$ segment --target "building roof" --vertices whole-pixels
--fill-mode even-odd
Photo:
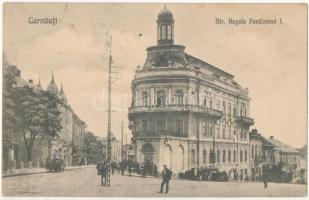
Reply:
[[[192,64],[199,63],[201,67],[202,67],[215,73],[218,73],[231,79],[233,79],[234,76],[224,71],[219,68],[212,65],[200,59],[186,53],[185,54],[186,58],[188,62]]]
[[[300,148],[296,150],[300,151],[302,158],[307,159],[307,144],[305,145],[301,148]]]
[[[52,78],[50,83],[47,88],[48,91],[58,96],[59,95],[59,91],[57,86],[54,80],[54,75],[52,72]]]
[[[161,10],[158,15],[158,19],[161,20],[173,20],[173,16],[172,12],[168,9],[167,9],[165,5],[164,9]]]
[[[294,148],[293,148],[286,144],[280,141],[275,139],[273,137],[269,138],[266,140],[276,146],[277,150],[282,152],[285,153],[300,153],[299,151]]]

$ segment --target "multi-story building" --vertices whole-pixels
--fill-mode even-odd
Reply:
[[[58,103],[57,105],[59,110],[61,113],[60,117],[62,129],[57,133],[58,137],[49,138],[48,136],[43,134],[39,134],[34,141],[34,145],[32,149],[32,158],[31,163],[27,162],[26,148],[25,146],[23,134],[18,132],[14,133],[14,144],[13,153],[14,155],[10,161],[14,163],[12,168],[35,167],[40,167],[45,166],[50,151],[50,157],[59,157],[64,159],[65,166],[69,166],[73,165],[73,157],[81,162],[76,164],[85,164],[84,154],[80,151],[83,149],[83,135],[86,125],[74,112],[67,100],[63,88],[61,84],[60,92],[54,80],[53,74],[51,81],[47,88],[48,91],[56,95]],[[36,90],[44,90],[40,83],[34,85],[33,80],[26,81],[22,79],[19,72],[19,74],[16,81],[17,85],[21,87],[27,85],[34,88]],[[79,151],[73,151],[73,146]]]
[[[272,136],[269,136],[271,137],[266,140],[273,145],[274,145],[274,152],[273,167],[277,174],[274,178],[278,181],[289,182],[300,177],[301,159],[301,153],[297,150],[282,142],[276,139]]]
[[[58,97],[58,103],[59,109],[61,113],[61,122],[62,128],[59,133],[60,139],[56,141],[56,145],[54,145],[52,153],[64,159],[66,166],[77,165],[85,164],[86,158],[85,160],[84,145],[84,134],[86,126],[85,122],[84,122],[76,115],[71,107],[68,102],[65,94],[63,88],[62,83],[60,91],[59,91],[57,86],[54,80],[54,76],[52,73],[52,79],[50,83],[47,88],[48,91],[52,93]]]
[[[251,178],[254,179],[255,179],[255,177],[262,175],[263,153],[263,143],[265,139],[258,131],[257,129],[254,129],[250,131],[250,160]]]
[[[174,44],[174,20],[172,12],[165,8],[158,14],[157,25],[157,45],[147,48],[147,57],[143,66],[137,68],[132,85],[132,104],[129,110],[129,119],[136,147],[136,161],[141,163],[150,161],[162,168],[162,164],[166,164],[175,172],[181,172],[191,168],[212,167],[218,168],[223,171],[249,175],[249,127],[255,122],[250,117],[250,111],[248,90],[241,87],[234,79],[232,75],[212,65],[185,52],[185,46]]]
[[[123,145],[123,160],[133,160],[131,161],[135,160],[135,148],[134,144],[127,144]]]
[[[121,160],[121,143],[112,133],[111,142],[111,160],[114,162],[120,162]],[[105,138],[99,138],[99,139],[103,145],[103,154],[106,159],[107,157],[107,149],[108,137],[103,137]]]

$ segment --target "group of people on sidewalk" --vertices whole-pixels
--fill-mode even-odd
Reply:
[[[164,186],[166,187],[165,192],[165,194],[167,194],[169,190],[169,181],[171,180],[172,176],[172,172],[171,170],[167,168],[167,165],[163,165],[162,178],[162,182],[160,188],[160,192],[158,193],[163,193],[164,187]],[[97,172],[101,177],[101,186],[105,187],[107,182],[107,173],[109,169],[109,166],[107,162],[101,162],[97,164]],[[124,167],[121,167],[120,165],[122,177],[124,174]],[[144,179],[146,172],[146,170],[143,170],[141,178],[142,176]],[[114,173],[113,169],[115,168],[111,167],[112,171],[112,176]],[[131,172],[129,169],[129,176],[131,176]]]
[[[106,186],[107,182],[107,175],[108,167],[109,167],[107,162],[101,162],[97,164],[97,172],[99,176],[100,174],[101,178],[101,186]]]
[[[167,165],[163,165],[163,169],[161,174],[162,180],[159,193],[163,193],[164,189],[164,185],[166,187],[165,192],[165,194],[167,194],[169,190],[169,183],[172,177],[172,173],[173,174],[171,170],[167,168]],[[107,180],[107,173],[109,169],[109,165],[108,162],[102,162],[97,164],[97,171],[99,176],[100,174],[101,178],[101,186],[106,186]],[[263,178],[264,187],[265,189],[268,187],[269,175],[268,173],[264,173]],[[120,166],[122,177],[124,174],[124,167],[122,166]],[[112,172],[112,176],[114,173],[114,167],[111,166]],[[144,178],[145,176],[145,169],[141,176],[142,177]],[[129,167],[129,176],[131,176],[131,171]]]

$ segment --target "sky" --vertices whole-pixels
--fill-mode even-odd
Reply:
[[[134,73],[138,65],[142,66],[146,58],[146,47],[156,45],[156,25],[157,15],[164,5],[155,3],[148,4],[58,3],[5,3],[4,7],[3,48],[7,61],[17,66],[21,70],[23,79],[33,79],[36,83],[40,77],[43,88],[47,87],[51,79],[51,73],[54,72],[56,82],[59,88],[62,82],[64,91],[72,108],[88,125],[87,129],[97,135],[103,137],[107,135],[107,84],[108,56],[107,42],[112,34],[113,77],[112,96],[112,131],[119,140],[121,136],[121,121],[124,121],[124,132],[128,143],[131,135],[128,125],[128,108],[131,102],[131,82],[134,77]],[[256,128],[266,137],[272,136],[294,147],[300,147],[306,144],[307,138],[307,9],[305,4],[192,4],[167,4],[168,9],[172,10],[175,21],[175,43],[186,46],[186,52],[207,62],[235,76],[235,80],[243,87],[249,89],[251,117],[255,119],[255,125],[251,128]],[[228,24],[228,18],[235,19],[282,19],[283,24],[267,25],[256,25],[244,24],[238,25]],[[57,17],[57,25],[37,24],[29,24],[29,17],[38,18],[52,18]],[[226,24],[215,24],[216,18],[225,19]]]

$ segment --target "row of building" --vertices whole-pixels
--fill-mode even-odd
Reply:
[[[282,172],[287,172],[286,176],[299,177],[300,169],[300,152],[276,140],[272,137],[267,139],[255,130],[250,131],[250,127],[254,124],[254,119],[250,117],[250,99],[248,89],[242,87],[234,80],[234,76],[208,63],[185,52],[185,46],[174,44],[174,20],[172,12],[165,7],[158,15],[157,24],[157,45],[147,48],[147,57],[143,66],[138,66],[131,86],[132,94],[132,102],[128,116],[135,146],[135,158],[138,163],[152,162],[161,167],[165,164],[175,172],[183,172],[192,168],[216,168],[229,174],[236,173],[245,176],[253,177],[257,174],[262,174],[262,169],[266,167],[270,170],[274,170]]]
[[[84,150],[84,136],[86,124],[74,111],[67,100],[62,84],[60,90],[55,82],[53,73],[51,79],[51,80],[46,89],[48,91],[55,95],[57,99],[57,106],[60,112],[61,112],[60,117],[62,127],[58,134],[59,137],[52,137],[49,145],[49,139],[47,135],[39,134],[35,139],[32,151],[32,160],[27,162],[26,148],[24,140],[24,134],[19,132],[14,132],[11,141],[11,143],[6,151],[8,155],[4,163],[7,169],[11,169],[29,167],[45,167],[49,152],[50,151],[51,158],[56,157],[63,159],[65,166],[83,165],[87,163],[87,161]],[[35,90],[44,90],[41,85],[40,81],[36,84],[31,80],[27,81],[22,78],[20,70],[15,66],[4,64],[4,67],[13,67],[18,71],[18,75],[16,78],[16,87],[22,87],[26,85],[31,87]]]

